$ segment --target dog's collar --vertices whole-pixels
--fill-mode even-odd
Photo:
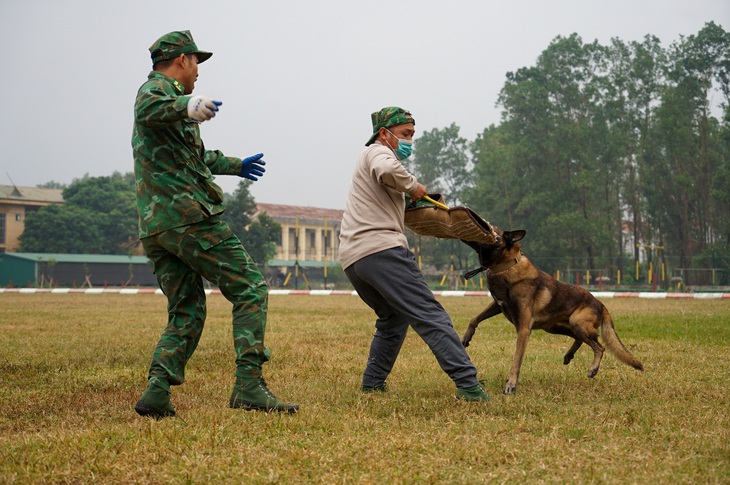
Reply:
[[[518,263],[521,260],[522,254],[521,252],[513,259],[505,262],[499,265],[487,268],[488,274],[497,274],[505,271]]]

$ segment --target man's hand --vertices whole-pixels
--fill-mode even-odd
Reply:
[[[426,187],[419,183],[418,186],[415,191],[410,194],[409,195],[411,200],[414,201],[418,200],[422,198],[426,195],[427,195],[427,191]]]
[[[257,181],[259,177],[263,176],[266,169],[262,166],[266,164],[264,160],[261,160],[263,153],[259,153],[259,154],[248,157],[242,160],[242,168],[239,176],[253,181]]]
[[[214,100],[201,96],[190,97],[187,107],[188,117],[199,122],[207,121],[215,116],[222,102]]]

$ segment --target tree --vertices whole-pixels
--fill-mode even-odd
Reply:
[[[510,133],[504,125],[498,126],[492,125],[479,134],[471,147],[471,151],[474,155],[473,185],[466,193],[466,203],[487,219],[496,218],[495,222],[499,220],[498,226],[506,230],[516,229],[515,222],[515,212],[519,203],[526,196],[526,190],[517,171],[515,148],[517,143],[510,138]]]
[[[138,240],[138,225],[134,177],[132,173],[122,174],[115,172],[112,176],[92,177],[86,176],[75,180],[63,190],[64,204],[60,206],[48,206],[28,215],[24,232],[20,237],[21,251],[100,254],[129,254],[130,246],[135,247]],[[251,182],[242,181],[232,196],[225,194],[227,208],[223,217],[239,237],[253,259],[263,265],[275,254],[280,226],[269,218],[260,216],[257,222],[251,220],[256,211],[256,204],[248,189]]]
[[[647,200],[652,208],[653,221],[662,228],[668,243],[679,251],[681,267],[690,267],[693,256],[702,252],[711,244],[720,239],[719,224],[724,217],[721,204],[719,215],[713,212],[719,206],[713,202],[715,178],[722,173],[723,157],[727,157],[727,151],[723,149],[719,123],[711,114],[710,95],[714,92],[713,83],[719,83],[719,91],[724,93],[726,106],[730,71],[730,35],[711,21],[700,32],[672,44],[668,54],[667,83],[662,93],[661,104],[656,110],[657,123],[656,128],[657,138],[662,149],[652,161],[657,189],[647,193]]]
[[[470,186],[470,174],[468,150],[468,142],[458,134],[460,129],[454,122],[448,127],[440,129],[435,128],[418,137],[415,143],[414,159],[408,167],[417,177],[420,183],[427,187],[430,192],[442,193],[450,204],[457,205],[463,201],[462,192]]]
[[[95,215],[95,222],[103,235],[102,247],[105,254],[124,254],[128,251],[127,244],[129,240],[137,241],[138,221],[136,205],[135,181],[132,173],[122,174],[115,172],[111,176],[95,177],[87,177],[76,180],[68,187],[63,192],[65,203],[84,209]]]
[[[222,218],[226,221],[234,232],[241,238],[247,228],[252,222],[251,217],[256,211],[256,204],[254,198],[249,192],[249,188],[252,182],[247,180],[241,180],[236,189],[232,195],[225,194],[225,200],[226,210],[223,214]]]
[[[641,42],[624,43],[614,38],[608,46],[584,42],[576,35],[556,38],[539,56],[536,65],[509,73],[498,100],[503,108],[501,125],[486,129],[470,147],[474,157],[474,187],[466,192],[465,201],[498,227],[527,228],[529,237],[523,243],[546,270],[567,264],[593,268],[622,263],[624,222],[633,225],[633,242],[665,246],[667,251],[682,255],[681,265],[691,265],[694,257],[712,245],[730,240],[728,145],[730,57],[728,34],[711,21],[695,36],[688,36],[664,51],[656,37],[648,36]],[[712,116],[712,99],[721,93],[726,116],[722,123]],[[723,259],[715,245],[704,261]],[[633,255],[638,259],[639,245]]]
[[[65,189],[68,185],[54,181],[50,181],[43,184],[41,184],[37,185],[38,188],[57,189],[61,189],[61,190]]]
[[[116,173],[107,177],[83,177],[74,181],[62,191],[65,202],[63,206],[54,205],[41,208],[37,213],[30,214],[26,220],[24,231],[20,238],[21,251],[102,254],[126,254],[129,239],[137,240],[137,221],[133,175]]]
[[[226,195],[225,202],[227,207],[222,217],[228,224],[241,241],[251,257],[257,264],[264,265],[276,255],[276,242],[280,238],[281,226],[264,213],[258,215],[256,220],[252,220],[257,210],[255,200],[248,190],[252,182],[247,180],[241,180],[232,196]]]
[[[460,128],[453,122],[450,126],[443,128],[435,128],[419,136],[415,142],[415,151],[413,160],[406,166],[431,193],[442,193],[448,205],[455,206],[463,204],[465,190],[469,189],[471,178],[468,141],[459,135]],[[433,265],[438,270],[449,268],[452,263],[455,269],[462,270],[466,261],[473,251],[460,243],[452,240],[440,240],[433,238],[418,237],[414,234],[409,233],[410,244],[420,254],[422,262]]]
[[[615,39],[610,52],[612,64],[611,73],[607,80],[608,85],[619,86],[614,99],[620,99],[620,106],[614,111],[618,113],[614,127],[619,136],[613,141],[624,168],[617,182],[619,186],[619,210],[623,219],[624,210],[630,215],[633,243],[652,242],[655,236],[650,225],[643,224],[650,219],[647,214],[646,191],[654,191],[653,178],[650,167],[659,150],[655,134],[655,122],[654,109],[659,102],[666,66],[666,55],[657,37],[647,35],[641,43],[633,42],[627,47]],[[639,244],[633,244],[633,259],[638,261],[640,248]]]
[[[258,214],[257,220],[253,221],[242,236],[241,240],[244,246],[251,257],[257,264],[264,265],[276,255],[276,243],[279,239],[281,234],[281,225],[277,223],[265,213]]]
[[[82,253],[99,254],[104,252],[104,238],[96,215],[90,211],[72,205],[68,206],[52,205],[43,208],[36,212],[31,212],[27,214],[24,232],[20,235],[21,251],[26,252],[53,253],[66,253],[77,254]]]
[[[495,212],[494,207],[486,207],[485,217],[502,228],[506,223],[515,228],[528,228],[530,253],[539,258],[553,258],[552,265],[560,263],[554,258],[567,257],[570,265],[586,264],[590,268],[594,267],[596,255],[607,251],[610,245],[608,211],[613,196],[607,175],[613,169],[605,161],[607,138],[607,122],[597,107],[600,96],[600,80],[605,70],[604,50],[596,43],[586,44],[575,34],[567,38],[557,37],[540,56],[536,66],[510,73],[498,99],[504,108],[502,126],[485,131],[474,146],[476,186],[493,188],[490,198],[509,192],[508,200],[493,200],[501,212]],[[479,204],[480,193],[469,191],[470,204]]]
[[[714,206],[713,211],[716,216],[716,228],[718,235],[718,244],[724,247],[728,255],[725,259],[730,261],[730,103],[726,103],[725,108],[724,122],[720,130],[718,147],[722,154],[721,163],[713,180],[713,186],[712,197]],[[727,268],[728,274],[728,279],[730,279],[730,264]]]

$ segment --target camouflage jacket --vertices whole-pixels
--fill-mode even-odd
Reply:
[[[223,191],[213,181],[213,175],[238,175],[241,170],[241,158],[225,157],[220,151],[206,150],[201,139],[199,124],[187,117],[187,103],[191,96],[183,96],[184,88],[178,81],[153,70],[138,91],[135,104],[132,142],[134,159],[140,239],[169,229],[198,222],[212,215],[224,212]]]

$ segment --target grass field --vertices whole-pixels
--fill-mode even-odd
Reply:
[[[593,356],[585,345],[568,367],[561,364],[569,339],[535,331],[529,343],[516,396],[500,395],[513,355],[515,331],[501,315],[481,325],[468,349],[493,400],[486,404],[454,402],[455,388],[421,340],[411,330],[389,381],[389,393],[366,396],[357,391],[372,332],[373,314],[354,296],[271,296],[267,342],[274,356],[264,369],[270,388],[280,397],[301,404],[301,413],[290,417],[228,409],[227,405],[233,380],[233,354],[228,303],[220,295],[210,295],[208,323],[198,350],[187,367],[187,383],[173,390],[173,403],[181,419],[150,420],[137,416],[132,408],[144,387],[151,352],[166,320],[164,297],[155,295],[0,294],[0,483],[8,483],[390,483],[689,483],[730,483],[730,301],[606,299],[620,337],[647,369],[639,373],[606,353],[600,372],[593,380],[584,376]],[[487,302],[483,297],[442,298],[460,336],[472,316]]]

